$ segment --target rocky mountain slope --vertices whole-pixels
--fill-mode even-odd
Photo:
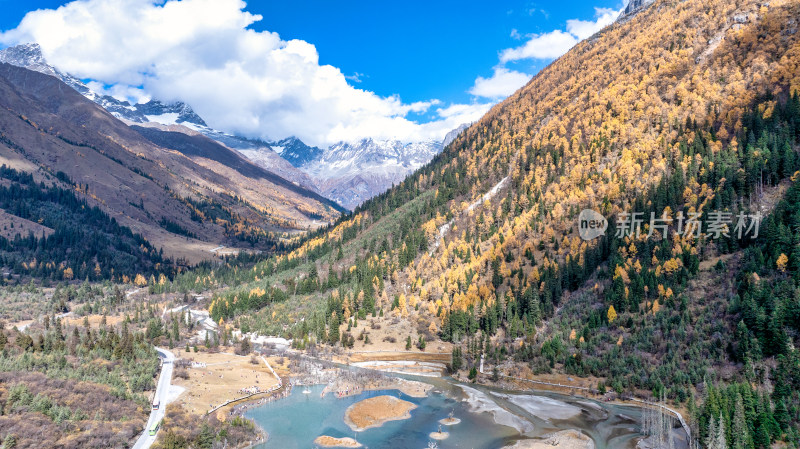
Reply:
[[[182,102],[165,103],[155,99],[135,104],[106,95],[97,94],[82,81],[48,64],[37,43],[19,45],[0,50],[0,61],[56,77],[127,124],[132,124],[183,133],[192,136],[201,134],[226,146],[252,156],[255,163],[268,171],[313,191],[317,188],[304,172],[295,168],[291,162],[282,159],[276,152],[271,149],[269,144],[260,140],[244,138],[213,129],[188,105]]]
[[[145,103],[132,104],[127,101],[122,101],[110,96],[98,94],[89,88],[83,81],[48,64],[42,53],[39,44],[31,43],[14,46],[0,50],[0,62],[22,67],[56,77],[83,95],[101,106],[118,118],[137,123],[155,122],[169,125],[177,123],[205,127],[206,123],[195,113],[189,105],[179,102],[165,104],[158,100],[151,100]]]
[[[446,134],[442,142],[442,148],[446,147],[455,140],[458,136],[460,134],[467,129],[468,129],[471,124],[469,123],[465,123],[456,128],[457,129],[452,130]]]
[[[309,146],[295,136],[276,142],[265,143],[258,141],[250,141],[225,143],[240,152],[256,164],[273,171],[314,190],[352,211],[367,200],[386,191],[429,161],[442,150],[444,144],[434,141],[411,143],[388,140],[363,139],[355,142],[339,142],[325,149]],[[448,133],[451,139],[466,127]],[[295,170],[290,169],[281,164],[281,160],[289,162]],[[249,142],[261,142],[257,146]]]
[[[308,165],[313,161],[319,158],[325,152],[317,147],[313,147],[306,144],[296,137],[289,137],[279,141],[273,142],[269,144],[272,149],[284,159],[291,163],[294,166],[300,168]]]
[[[384,192],[429,161],[442,150],[444,144],[434,141],[411,143],[389,140],[376,140],[368,138],[353,142],[339,142],[325,149],[309,146],[294,136],[280,141],[256,146],[246,147],[242,145],[233,147],[256,163],[268,169],[277,169],[276,154],[289,162],[306,176],[286,175],[290,179],[296,180],[306,186],[311,182],[317,192],[351,210],[356,208],[368,199]],[[453,138],[466,128],[465,124],[457,130],[451,131],[445,141]]]
[[[271,250],[280,245],[278,234],[312,228],[339,216],[339,211],[334,203],[258,167],[234,152],[205,138],[177,138],[172,134],[139,133],[53,76],[0,63],[1,110],[0,125],[3,140],[0,144],[0,160],[9,167],[35,174],[37,179],[52,182],[56,172],[64,172],[74,185],[68,186],[126,226],[145,237],[169,256],[196,260],[215,256],[210,250],[221,245]]]

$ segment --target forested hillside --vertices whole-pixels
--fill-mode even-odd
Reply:
[[[50,235],[37,235],[32,232],[14,232],[12,223],[8,233],[12,238],[0,237],[0,266],[8,267],[15,273],[41,279],[70,281],[76,279],[134,281],[137,276],[155,275],[172,272],[171,261],[139,235],[133,234],[129,228],[122,226],[96,206],[92,207],[69,190],[53,185],[35,182],[32,175],[14,170],[2,165],[0,169],[0,208],[13,216],[37,223],[53,231]],[[67,174],[59,172],[56,177],[61,183],[73,185]]]
[[[366,316],[395,318],[408,324],[409,339],[454,341],[469,368],[484,354],[492,365],[529,375],[553,372],[601,378],[598,389],[650,397],[662,396],[690,408],[701,442],[712,436],[712,447],[763,448],[775,441],[797,442],[800,400],[799,315],[800,303],[797,207],[800,136],[800,1],[659,1],[579,44],[462,134],[432,162],[388,192],[369,201],[327,231],[310,236],[297,251],[242,269],[235,265],[181,275],[170,288],[199,290],[236,284],[215,295],[210,310],[214,318],[242,329],[293,336],[298,347],[321,343],[354,345],[348,330]],[[583,241],[578,234],[578,214],[587,207],[600,212],[610,223],[604,237]],[[640,227],[620,225],[638,216]]]

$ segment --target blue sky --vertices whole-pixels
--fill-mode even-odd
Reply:
[[[39,40],[50,63],[83,78],[97,80],[95,87],[117,86],[108,92],[129,98],[156,96],[189,101],[214,126],[239,133],[269,137],[292,133],[321,144],[378,130],[375,137],[395,137],[410,140],[434,136],[460,120],[474,119],[575,43],[611,20],[623,5],[622,0],[562,1],[407,1],[403,2],[298,0],[288,1],[182,0],[172,15],[162,2],[143,0],[85,0],[54,11],[31,13],[22,26],[22,18],[35,9],[52,10],[69,2],[0,0],[0,47],[28,40]],[[139,29],[113,25],[116,20],[123,24],[127,16],[146,24],[150,17],[161,17],[162,27],[135,44],[130,42]],[[247,70],[270,72],[263,80],[252,74],[237,84],[239,88],[265,92],[261,102],[232,86],[226,92],[224,82]],[[249,46],[237,56],[240,62],[252,58],[237,71],[219,71],[214,78],[209,68],[220,68],[233,56],[223,45]],[[245,102],[249,110],[235,118],[216,117],[215,111]],[[204,79],[171,70],[189,63],[210,71]],[[342,98],[326,95],[304,98],[303,83],[334,92]],[[220,85],[227,98],[215,100],[208,92],[196,92],[211,83]],[[153,58],[124,61],[114,66],[118,54],[138,53]],[[339,70],[350,91],[328,71],[326,65]],[[99,36],[90,46],[83,42],[88,29]],[[309,77],[292,89],[285,87],[294,78]],[[160,37],[175,31],[176,37],[166,45]],[[257,52],[272,52],[269,61],[262,61]],[[191,20],[205,22],[194,27],[182,23]],[[290,60],[281,55],[294,46]],[[273,74],[272,69],[281,63],[287,66]],[[286,114],[276,115],[272,111],[284,107]],[[151,49],[160,46],[170,49],[160,53]],[[260,42],[252,40],[250,32],[257,32]],[[207,19],[211,16],[220,17],[216,23]],[[299,110],[308,111],[305,121]],[[286,44],[293,40],[305,45]],[[246,99],[237,103],[230,97]],[[188,52],[203,55],[189,57]]]
[[[519,45],[521,39],[512,37],[513,29],[521,36],[533,33],[541,33],[564,27],[566,20],[575,18],[594,19],[595,7],[618,8],[619,0],[579,1],[550,1],[537,3],[526,1],[408,1],[404,2],[362,1],[342,2],[297,0],[288,2],[250,2],[248,9],[263,14],[265,27],[280,34],[284,39],[297,38],[316,44],[320,54],[320,62],[339,66],[345,74],[363,73],[361,85],[382,95],[400,94],[404,101],[420,101],[431,98],[463,102],[469,100],[468,91],[477,76],[491,77],[493,67],[498,61],[498,51]],[[545,65],[545,61],[525,61],[518,64],[523,71],[533,73]]]

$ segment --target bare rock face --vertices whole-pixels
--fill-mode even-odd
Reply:
[[[59,72],[55,68],[49,65],[46,61],[41,51],[39,44],[25,44],[7,48],[0,52],[0,62],[6,63],[17,66],[22,67],[48,75],[59,77]]]
[[[622,16],[626,16],[637,12],[652,4],[656,0],[631,0],[626,7],[622,15]]]
[[[446,147],[452,142],[465,130],[472,124],[470,123],[465,123],[447,133],[444,138],[442,142],[442,148]]]

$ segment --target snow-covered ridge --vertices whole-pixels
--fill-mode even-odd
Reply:
[[[165,125],[182,124],[191,124],[205,127],[206,123],[194,112],[190,106],[182,102],[166,103],[156,100],[135,104],[106,95],[102,95],[89,88],[83,81],[48,64],[38,43],[29,43],[15,46],[0,50],[0,61],[55,77],[59,79],[118,118],[137,123],[157,122]]]
[[[300,167],[315,179],[320,192],[347,208],[353,209],[368,199],[387,190],[404,179],[411,173],[429,162],[442,148],[441,143],[436,141],[405,143],[395,140],[377,140],[368,138],[355,142],[340,142],[330,146],[317,158]]]
[[[337,176],[341,176],[354,170],[375,169],[385,172],[387,168],[394,167],[412,171],[420,167],[441,151],[442,147],[440,143],[432,141],[405,144],[396,140],[377,140],[366,138],[354,143],[340,142],[329,147],[317,160],[313,161],[314,167],[309,167],[309,171],[323,179],[327,179]],[[390,172],[398,172],[392,168]]]

